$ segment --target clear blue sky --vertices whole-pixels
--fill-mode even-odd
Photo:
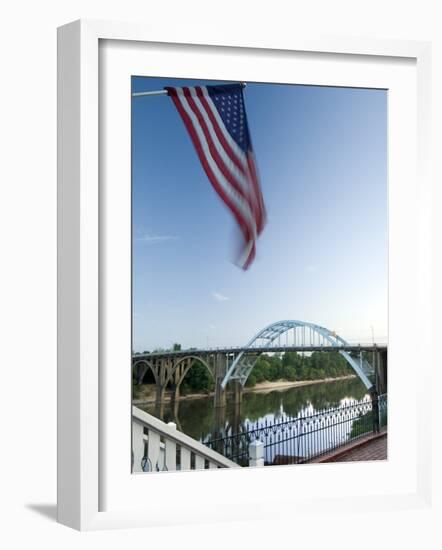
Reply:
[[[179,342],[185,347],[216,346],[244,344],[260,329],[274,321],[292,319],[314,322],[334,330],[351,341],[371,341],[371,325],[377,341],[387,340],[387,92],[380,90],[248,83],[245,93],[246,109],[268,217],[267,225],[257,245],[257,259],[246,273],[232,263],[237,232],[233,218],[213,189],[203,170],[186,130],[170,98],[160,96],[132,98],[133,287],[133,345],[135,351],[150,350]],[[210,82],[138,77],[132,77],[133,92]]]

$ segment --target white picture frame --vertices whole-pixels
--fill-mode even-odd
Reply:
[[[414,67],[398,72],[397,111],[411,105],[417,114],[417,127],[409,115],[405,133],[401,137],[393,119],[390,129],[390,184],[394,190],[399,180],[403,188],[403,207],[395,209],[390,224],[390,283],[401,272],[401,279],[390,293],[390,363],[402,364],[405,375],[413,360],[413,354],[406,357],[395,344],[404,337],[404,322],[397,308],[402,290],[410,293],[409,310],[420,320],[416,327],[416,353],[425,358],[431,297],[430,278],[429,219],[432,191],[428,177],[430,50],[429,43],[348,38],[321,38],[297,37],[287,43],[248,42],[201,44],[197,37],[158,35],[140,25],[113,22],[79,21],[60,27],[58,37],[58,290],[58,521],[79,530],[247,519],[273,516],[264,503],[287,503],[273,512],[274,517],[307,509],[323,510],[337,502],[343,514],[357,504],[362,509],[426,506],[431,495],[430,434],[425,411],[429,410],[428,397],[423,408],[424,386],[429,377],[429,360],[418,381],[408,382],[393,369],[388,383],[397,388],[391,411],[393,422],[398,409],[408,423],[412,437],[396,429],[388,443],[393,453],[388,465],[347,465],[344,474],[340,465],[313,466],[302,471],[310,486],[309,493],[293,467],[133,476],[124,465],[130,455],[130,413],[125,404],[129,396],[130,377],[127,373],[127,386],[108,372],[114,373],[108,351],[103,341],[104,309],[115,278],[102,285],[106,272],[120,253],[127,256],[128,242],[123,237],[112,258],[103,257],[103,239],[116,208],[124,209],[124,196],[115,195],[103,201],[103,173],[109,174],[100,164],[103,144],[100,129],[109,102],[120,101],[126,91],[115,86],[115,96],[102,101],[100,85],[130,72],[127,49],[138,49],[138,54],[130,55],[135,64],[147,59],[142,47],[154,49],[147,55],[161,57],[163,47],[175,65],[197,50],[200,57],[210,61],[212,55],[229,56],[232,61],[245,56],[270,56],[284,67],[295,55],[306,68],[313,62],[334,63],[332,72],[324,73],[323,84],[343,85],[341,73],[354,68],[353,78],[358,78],[357,66],[365,65],[368,74],[371,60],[385,66],[378,82],[391,78],[392,66]],[[371,471],[379,482],[355,491],[355,480]],[[202,497],[208,480],[218,495],[212,507]],[[410,440],[412,452],[399,463],[395,450]],[[223,492],[243,484],[241,494],[231,503]],[[359,80],[359,86],[374,86],[374,73]],[[128,282],[129,263],[118,272],[119,281]],[[296,482],[297,494],[286,492],[288,478]],[[111,439],[122,433],[121,455]],[[112,142],[111,147],[124,147],[126,160],[130,143]],[[175,505],[161,494],[176,490]],[[195,57],[195,74],[180,74],[189,77],[203,76]],[[413,205],[417,216],[408,222],[406,214]],[[407,239],[407,251],[400,243],[400,231]],[[149,500],[143,504],[139,492],[149,493]],[[127,328],[127,306],[120,317]],[[125,358],[124,349],[115,350],[115,357]],[[128,118],[123,106],[116,116]],[[120,134],[120,139],[127,138],[127,124]],[[126,209],[122,215],[126,224],[130,212]],[[103,66],[113,67],[103,76]],[[108,407],[111,395],[116,407]],[[240,78],[236,67],[231,77]],[[122,46],[112,53],[112,44]],[[389,105],[394,114],[396,101]],[[410,272],[398,271],[408,266]]]

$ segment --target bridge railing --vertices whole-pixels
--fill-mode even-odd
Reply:
[[[133,473],[185,470],[194,470],[239,467],[236,463],[188,436],[178,431],[174,423],[167,424],[135,406],[132,409],[132,469]]]
[[[350,401],[339,407],[318,411],[313,414],[301,414],[296,417],[282,417],[272,422],[268,421],[246,424],[240,432],[209,440],[205,444],[242,466],[258,465],[298,464],[307,462],[358,438],[378,432],[387,426],[387,394],[371,398],[366,398],[360,401]],[[257,458],[261,459],[260,463],[256,463]]]

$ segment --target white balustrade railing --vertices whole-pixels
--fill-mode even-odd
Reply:
[[[165,423],[137,407],[133,406],[132,411],[132,447],[133,451],[132,469],[133,473],[139,473],[151,471],[197,470],[206,469],[239,467],[237,464],[192,438],[178,431],[174,423]]]

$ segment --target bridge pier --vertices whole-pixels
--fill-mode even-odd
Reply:
[[[180,395],[180,387],[182,380],[182,367],[177,367],[172,377],[172,384],[171,391],[172,389],[171,401],[172,407],[178,402]]]
[[[172,404],[178,401],[180,396],[180,385],[178,384],[173,384],[171,390],[172,391],[171,400]]]
[[[213,439],[218,440],[213,449],[222,454],[224,450],[223,447],[223,441],[220,439],[225,436],[226,416],[226,407],[217,406],[214,410],[214,428]]]
[[[387,393],[387,350],[376,351],[376,366],[375,370],[376,378],[376,387],[379,395]]]
[[[215,380],[214,403],[215,409],[221,407],[226,407],[226,394],[225,389],[222,388],[221,384],[227,371],[227,358],[225,354],[217,354],[215,358],[214,378]]]
[[[165,390],[165,386],[158,383],[157,382],[156,389],[155,410],[155,414],[158,418],[162,419],[164,415],[164,404]]]
[[[171,392],[171,401],[170,403],[171,409],[175,419],[177,419],[179,414],[179,408],[180,386],[180,382],[176,383],[175,381],[172,385]]]
[[[243,391],[243,387],[240,381],[238,380],[234,380],[233,382],[234,402],[235,408],[241,406],[242,400]]]
[[[173,416],[178,426],[179,423],[179,403],[180,403],[179,399],[174,399],[171,403],[171,408]],[[177,428],[181,430],[180,426]]]

